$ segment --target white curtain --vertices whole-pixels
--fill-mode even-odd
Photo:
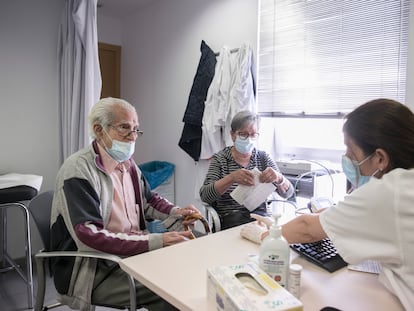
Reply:
[[[89,111],[93,104],[99,100],[102,84],[98,54],[97,21],[97,0],[66,0],[64,11],[60,28],[60,33],[58,50],[60,86],[59,91],[60,146],[60,161],[63,162],[68,156],[89,144],[88,122],[87,118]]]

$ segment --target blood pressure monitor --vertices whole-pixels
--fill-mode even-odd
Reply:
[[[325,208],[328,208],[336,204],[334,202],[330,197],[315,197],[310,200],[310,208],[313,213]]]

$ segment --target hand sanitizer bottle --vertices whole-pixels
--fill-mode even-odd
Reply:
[[[259,257],[259,267],[263,270],[283,287],[287,289],[288,274],[290,263],[290,249],[288,244],[281,234],[281,228],[279,222],[280,214],[273,214],[275,220],[270,229],[269,235],[261,242]]]

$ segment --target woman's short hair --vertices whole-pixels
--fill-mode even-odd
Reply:
[[[253,112],[246,110],[245,110],[238,112],[233,118],[231,124],[231,129],[234,133],[235,132],[243,128],[247,125],[254,123],[256,123],[256,126],[259,127],[260,119],[260,118],[257,114],[251,113]]]
[[[117,98],[110,97],[104,98],[99,100],[92,108],[89,115],[88,119],[89,123],[89,132],[91,137],[93,138],[97,137],[94,131],[94,124],[100,124],[106,131],[112,123],[116,121],[115,107],[120,107],[123,109],[132,111],[136,113],[135,107],[125,100]]]
[[[382,148],[387,152],[390,159],[390,164],[389,169],[400,168],[410,169],[414,167],[414,114],[408,107],[394,100],[382,98],[367,102],[360,106],[345,116],[346,121],[343,126],[343,132],[353,139],[356,145],[361,148],[366,156],[370,155],[378,148]]]

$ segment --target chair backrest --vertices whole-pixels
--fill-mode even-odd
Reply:
[[[44,245],[45,250],[48,250],[50,246],[50,223],[52,204],[54,192],[53,190],[50,191],[42,192],[32,199],[29,204],[29,210],[36,225],[40,234],[40,236]]]

